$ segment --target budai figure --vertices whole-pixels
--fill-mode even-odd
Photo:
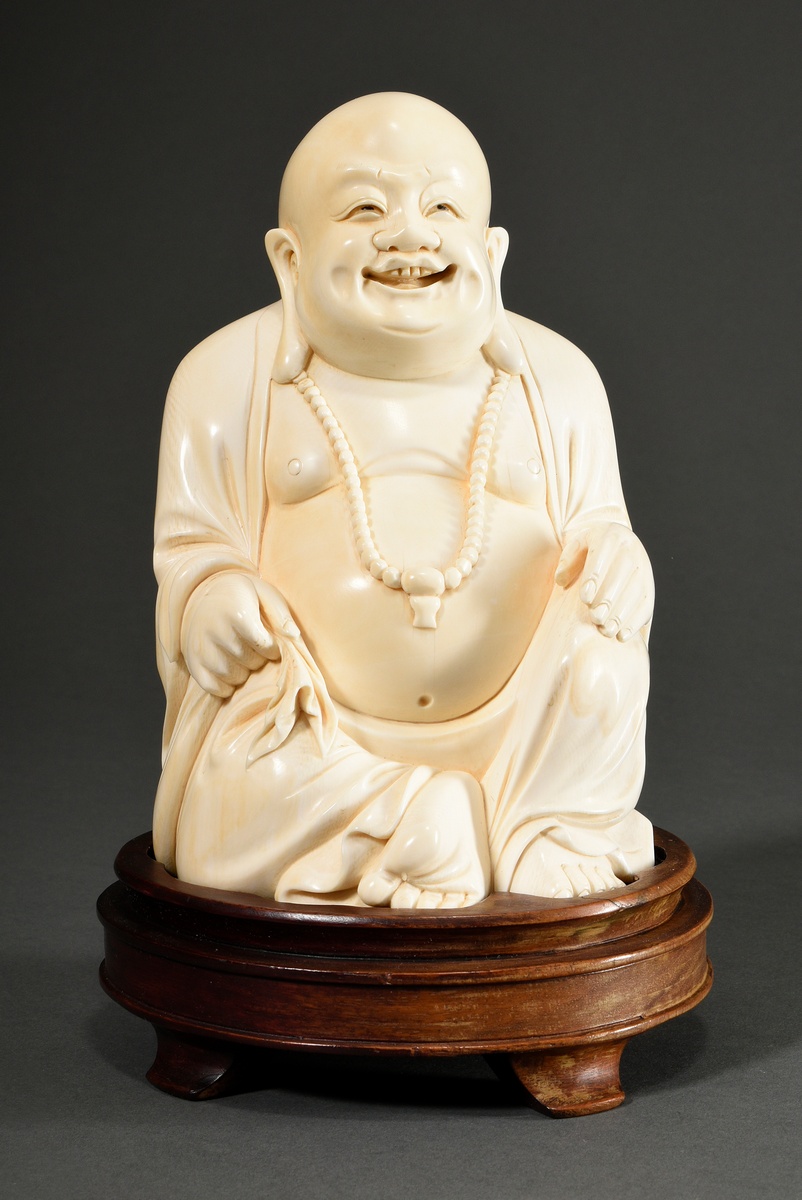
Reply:
[[[362,97],[330,113],[303,140],[286,168],[278,224],[265,238],[282,300],[215,333],[187,356],[171,384],[163,433],[156,526],[158,659],[167,697],[164,764],[154,818],[154,854],[183,881],[294,902],[446,909],[472,905],[496,890],[566,898],[620,887],[654,862],[651,824],[635,809],[642,782],[653,583],[648,559],[629,522],[621,491],[608,403],[597,373],[583,354],[559,335],[503,309],[499,282],[508,240],[504,229],[489,227],[490,185],[484,156],[470,132],[444,109],[420,97],[393,93]]]

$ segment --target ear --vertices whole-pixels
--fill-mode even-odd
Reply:
[[[496,367],[513,375],[520,375],[524,366],[523,354],[519,340],[511,326],[504,309],[501,293],[501,273],[509,245],[509,235],[505,229],[498,227],[487,228],[485,236],[487,251],[495,282],[496,292],[496,315],[490,335],[483,348],[484,353]]]
[[[271,376],[279,383],[291,382],[304,369],[309,357],[310,349],[300,329],[295,302],[295,292],[300,256],[300,246],[296,237],[291,231],[279,228],[270,230],[265,237],[265,246],[280,288],[283,315],[282,328]]]

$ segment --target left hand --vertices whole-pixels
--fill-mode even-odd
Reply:
[[[555,582],[566,589],[579,578],[580,598],[588,606],[590,617],[604,636],[627,642],[651,620],[654,604],[654,582],[649,560],[640,541],[628,527],[615,522],[600,522],[581,531],[569,539],[562,552],[555,575]]]

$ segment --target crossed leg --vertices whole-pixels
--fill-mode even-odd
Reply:
[[[433,776],[415,796],[371,869],[363,875],[358,887],[358,895],[365,905],[399,908],[456,908],[471,905],[484,898],[490,890],[491,873],[482,789],[472,776],[459,771],[444,771]]]
[[[642,637],[625,644],[603,637],[591,621],[575,587],[555,592],[531,648],[540,652],[524,662],[515,681],[519,689],[517,709],[494,762],[481,780],[490,803],[490,836],[495,889],[556,898],[586,895],[622,886],[654,863],[652,825],[634,809],[643,780],[645,715],[649,681],[648,653]]]

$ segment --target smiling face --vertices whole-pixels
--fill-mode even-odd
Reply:
[[[471,133],[449,113],[420,98],[397,93],[360,98],[329,115],[304,139],[289,164],[282,187],[279,222],[295,239],[295,253],[288,262],[300,328],[309,345],[331,364],[366,376],[409,378],[440,374],[471,359],[488,339],[496,311],[497,284],[488,253],[489,180],[485,161]]]

